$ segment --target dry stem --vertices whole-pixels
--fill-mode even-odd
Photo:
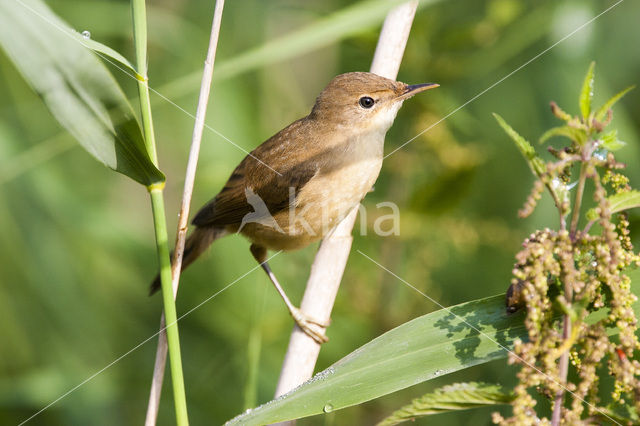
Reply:
[[[223,9],[225,0],[216,0],[209,45],[203,73],[191,145],[185,177],[185,181],[182,202],[179,217],[177,235],[172,262],[172,283],[174,299],[177,295],[181,266],[188,224],[189,210],[193,189],[200,147],[205,120],[207,106],[209,97]],[[160,329],[152,383],[145,424],[147,426],[152,426],[156,424],[167,353],[167,343],[165,331],[165,319],[163,314],[161,318]]]

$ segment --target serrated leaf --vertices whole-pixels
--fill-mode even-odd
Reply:
[[[448,385],[415,399],[409,404],[399,409],[377,424],[377,426],[391,426],[423,416],[495,405],[509,404],[514,399],[514,395],[505,388],[496,384],[471,382],[467,383],[459,383]]]
[[[591,105],[593,94],[594,74],[595,66],[595,62],[591,62],[583,83],[579,98],[579,106],[583,119],[587,120],[591,111]]]
[[[585,132],[579,129],[566,125],[552,128],[548,130],[540,137],[539,142],[541,144],[546,142],[550,138],[558,136],[562,136],[574,141],[579,144],[582,144],[586,138]]]
[[[601,142],[600,146],[605,149],[609,151],[615,151],[620,149],[626,145],[626,143],[618,139],[617,134],[617,130],[613,130],[601,136]]]
[[[500,115],[493,113],[494,116],[498,123],[511,138],[515,143],[518,149],[524,157],[533,173],[539,177],[545,172],[546,168],[543,160],[539,157],[534,148],[530,143],[515,131],[512,127],[508,125]]]
[[[616,102],[622,98],[626,93],[635,88],[635,84],[624,89],[613,96],[608,100],[599,108],[595,114],[594,118],[598,121],[602,121],[607,114],[608,110],[610,110]]]
[[[614,194],[608,197],[609,207],[612,214],[618,213],[628,209],[640,207],[640,191],[636,190],[632,190],[630,191]],[[597,215],[595,208],[592,208],[587,211],[586,216],[587,220],[591,221],[599,219],[598,213]]]
[[[56,119],[94,157],[107,166],[146,186],[164,181],[164,176],[154,165],[147,154],[141,130],[131,107],[119,86],[100,59],[91,51],[78,42],[75,32],[40,0],[0,1],[0,45],[7,53],[25,79],[41,97]]]
[[[640,191],[635,190],[619,193],[612,195],[607,198],[611,212],[612,213],[617,213],[628,209],[640,207]]]

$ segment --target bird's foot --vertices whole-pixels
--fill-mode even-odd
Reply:
[[[299,328],[303,331],[317,343],[321,344],[326,342],[330,339],[324,334],[324,329],[329,326],[329,322],[320,321],[309,316],[300,310],[299,308],[294,307],[290,309],[290,313]]]

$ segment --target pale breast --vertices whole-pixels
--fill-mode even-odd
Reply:
[[[352,139],[345,150],[335,158],[335,163],[327,170],[320,170],[302,189],[296,200],[297,222],[289,221],[287,231],[292,234],[306,233],[310,230],[320,238],[339,223],[364,197],[371,189],[377,178],[381,169],[382,161],[384,134],[377,133],[366,135]],[[305,229],[301,227],[299,222],[304,222],[309,225]]]

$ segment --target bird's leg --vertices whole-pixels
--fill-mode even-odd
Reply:
[[[252,244],[250,248],[252,254],[264,270],[273,284],[286,305],[291,315],[298,326],[315,341],[320,344],[327,342],[329,340],[324,333],[313,328],[311,324],[324,328],[328,327],[328,324],[315,319],[307,315],[298,308],[294,306],[287,296],[268,264],[266,260],[267,249],[257,244]]]

